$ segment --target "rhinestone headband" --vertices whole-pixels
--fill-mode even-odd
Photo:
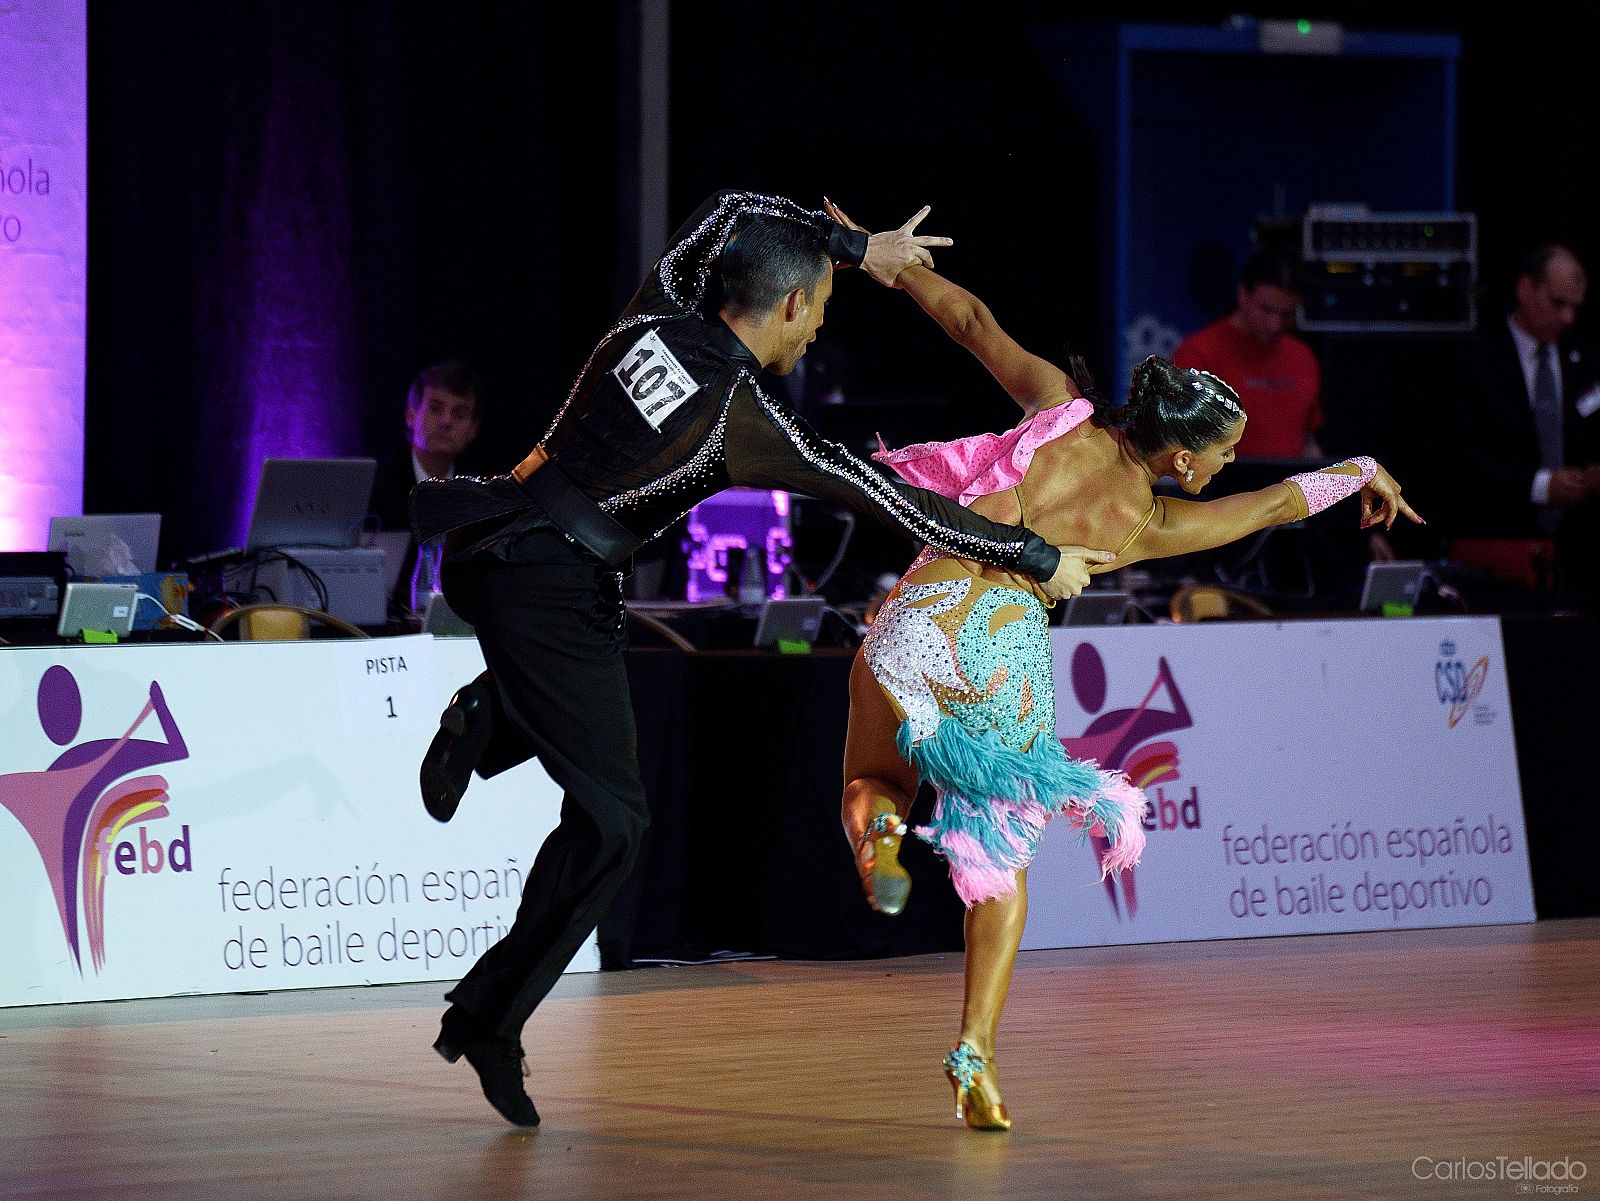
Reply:
[[[1210,387],[1200,379],[1191,379],[1190,386],[1195,391],[1208,394],[1234,416],[1243,416],[1243,409],[1234,397],[1233,389],[1219,377],[1208,371],[1196,368],[1186,368],[1192,375],[1205,377],[1215,385]]]

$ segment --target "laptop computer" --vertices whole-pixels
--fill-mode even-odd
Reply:
[[[1373,561],[1368,565],[1359,604],[1360,612],[1411,613],[1420,596],[1427,565],[1419,560]]]
[[[354,547],[368,512],[377,466],[374,458],[266,458],[262,464],[245,549],[249,551],[275,547]]]
[[[1062,621],[1063,625],[1073,626],[1123,624],[1132,598],[1130,593],[1122,590],[1088,589],[1068,599]]]
[[[772,647],[781,642],[814,644],[824,615],[829,605],[822,595],[790,598],[768,599],[762,604],[752,644],[757,647]]]
[[[64,638],[90,637],[84,633],[113,635],[118,639],[127,637],[133,628],[137,604],[138,586],[130,583],[92,583],[75,581],[68,583],[58,619],[57,635]]]
[[[48,531],[48,550],[65,552],[68,565],[78,577],[128,576],[155,572],[161,522],[160,513],[118,513],[51,517]]]

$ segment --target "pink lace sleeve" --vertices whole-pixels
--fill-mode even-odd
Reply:
[[[1330,465],[1334,467],[1353,466],[1360,468],[1360,476],[1353,476],[1325,469],[1292,475],[1285,480],[1298,486],[1305,498],[1309,515],[1320,512],[1340,500],[1358,492],[1375,478],[1377,466],[1375,460],[1367,456],[1361,456]]]
[[[977,496],[1004,490],[1020,482],[1038,447],[1069,432],[1092,415],[1092,404],[1081,398],[1040,411],[1003,434],[987,433],[952,441],[920,443],[892,451],[882,444],[872,459],[885,463],[910,483],[933,490],[967,505]]]

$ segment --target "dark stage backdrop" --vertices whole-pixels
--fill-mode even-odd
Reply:
[[[614,311],[618,289],[618,49],[627,2],[563,6],[558,33],[549,9],[464,1],[447,5],[240,0],[217,6],[101,0],[90,6],[90,212],[86,506],[92,510],[158,509],[166,515],[165,558],[235,542],[262,455],[385,452],[398,441],[405,380],[427,360],[461,354],[484,370],[490,408],[479,467],[502,469],[526,452]],[[1223,22],[1231,8],[1167,4],[1077,6],[997,0],[977,8],[885,3],[803,13],[729,0],[681,0],[671,6],[668,219],[673,224],[715,186],[763,187],[818,204],[825,193],[876,228],[933,205],[923,230],[957,237],[938,264],[982,295],[1025,344],[1045,351],[1097,345],[1095,203],[1098,163],[1025,31],[1035,21]],[[1459,33],[1458,207],[1479,213],[1487,314],[1503,300],[1504,261],[1532,240],[1562,238],[1600,266],[1592,203],[1600,188],[1594,124],[1600,80],[1588,61],[1600,18],[1586,13],[1556,23],[1397,5],[1334,4],[1313,15],[1362,29]],[[902,297],[859,277],[841,279],[824,334],[850,355],[860,396],[933,401],[883,412],[914,414],[918,438],[1007,425],[1015,413],[991,380]],[[1420,456],[1449,414],[1448,395],[1420,395],[1395,402]],[[1173,206],[1207,180],[1173,178]]]
[[[979,6],[860,4],[838,23],[795,21],[782,10],[721,0],[673,5],[673,207],[680,210],[714,182],[766,181],[804,200],[829,195],[865,224],[880,229],[928,203],[934,208],[922,231],[955,237],[936,264],[981,296],[1026,347],[1051,355],[1070,345],[1085,352],[1106,393],[1125,389],[1094,356],[1101,341],[1096,197],[1100,170],[1077,113],[1068,105],[1027,33],[1030,23],[1120,22],[1215,26],[1241,11],[1281,17],[1282,11],[1188,4],[1072,4],[999,0]],[[1600,276],[1600,232],[1593,198],[1600,195],[1600,76],[1587,61],[1600,33],[1600,16],[1587,11],[1556,21],[1502,9],[1334,2],[1303,14],[1363,31],[1455,33],[1459,38],[1456,208],[1478,214],[1484,319],[1498,319],[1509,304],[1508,262],[1523,248],[1543,240],[1565,240]],[[1007,426],[1018,414],[992,379],[904,297],[860,279],[839,282],[824,332],[849,355],[863,395],[939,397],[944,410],[885,407],[880,419],[917,424],[891,433],[890,442]],[[1342,352],[1329,385],[1343,389],[1348,411],[1330,414],[1361,443],[1335,453],[1380,453],[1430,519],[1448,510],[1449,472],[1434,451],[1451,418],[1451,377],[1432,368],[1438,356],[1434,338],[1413,356],[1386,342],[1374,356]],[[772,104],[727,105],[724,75],[700,68],[734,60],[775,90]],[[1176,213],[1212,181],[1186,173],[1171,177],[1166,199]],[[1600,328],[1600,303],[1592,299],[1579,325],[1592,338]],[[1397,125],[1386,135],[1404,141],[1411,132]],[[1220,279],[1221,294],[1231,301],[1233,280]]]
[[[161,510],[164,560],[236,544],[243,533],[260,460],[269,455],[384,455],[401,442],[405,384],[429,360],[462,356],[485,376],[487,412],[474,467],[504,471],[528,450],[611,313],[616,199],[616,14],[608,4],[564,8],[560,36],[532,9],[502,10],[501,6],[232,1],[219,5],[106,2],[89,6],[90,176],[86,505],[89,511]]]

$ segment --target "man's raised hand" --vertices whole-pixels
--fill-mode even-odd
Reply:
[[[916,234],[916,228],[929,214],[931,207],[925,205],[898,229],[869,234],[866,256],[861,266],[875,281],[893,288],[897,276],[907,267],[916,264],[932,268],[933,264],[931,248],[954,245],[950,237]],[[834,202],[825,198],[824,209],[833,220],[849,229],[866,232],[863,227],[849,218]]]
[[[1090,566],[1108,564],[1116,560],[1115,552],[1103,550],[1094,550],[1078,546],[1059,546],[1060,560],[1056,573],[1048,580],[1041,582],[1040,589],[1050,601],[1055,601],[1076,596],[1087,587],[1090,577]]]

